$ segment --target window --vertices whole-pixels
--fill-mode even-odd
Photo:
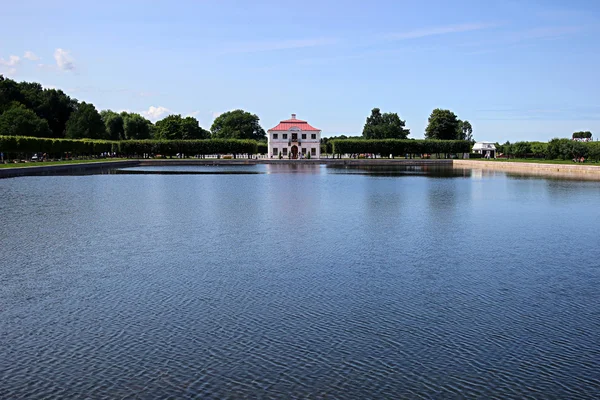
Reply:
[[[314,134],[311,134],[311,139],[313,139],[313,140],[317,138],[316,136],[318,135]]]
[[[278,139],[278,134],[274,133],[273,135],[273,139]]]
[[[282,134],[282,139],[287,139],[288,138],[288,134]]]
[[[282,153],[285,157],[287,154],[287,148],[283,148],[282,151]]]
[[[292,133],[292,139],[293,141],[297,141],[298,137],[298,134],[296,133]]]
[[[311,155],[316,156],[316,148],[311,148]]]
[[[273,148],[273,155],[278,155],[278,148]]]
[[[302,154],[306,154],[307,150],[306,147],[303,147],[302,150]]]
[[[306,134],[302,134],[302,138],[304,141],[307,137],[307,135]]]

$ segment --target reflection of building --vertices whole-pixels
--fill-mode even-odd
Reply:
[[[268,151],[269,157],[278,158],[281,153],[282,158],[291,158],[295,159],[303,157],[307,158],[310,153],[310,158],[320,158],[320,141],[321,131],[313,127],[306,122],[295,118],[297,114],[292,114],[292,118],[287,120],[282,121],[275,127],[268,131]]]
[[[490,142],[477,142],[473,147],[473,152],[475,153],[482,154],[483,157],[488,158],[496,158],[496,148],[494,143]]]

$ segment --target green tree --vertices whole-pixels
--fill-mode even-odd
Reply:
[[[233,111],[226,112],[217,117],[214,121],[211,127],[212,137],[217,138],[248,139],[259,140],[266,138],[266,133],[259,123],[259,119],[257,115],[238,109]]]
[[[120,114],[123,120],[124,130],[124,138],[130,140],[140,140],[152,138],[154,135],[154,126],[151,121],[147,119],[136,113],[131,113],[123,112]]]
[[[527,156],[527,154],[531,153],[531,147],[529,142],[520,141],[522,142],[517,142],[512,145],[512,151],[516,157],[520,157],[522,158]]]
[[[469,121],[466,120],[464,121],[459,120],[458,130],[457,135],[457,139],[460,140],[466,140],[471,142],[475,141],[473,139],[473,129]]]
[[[209,133],[200,127],[197,119],[193,117],[182,118],[181,115],[170,115],[156,123],[156,129],[155,138],[160,139],[174,140],[178,139],[181,140],[204,139],[208,137]]]
[[[78,138],[101,139],[105,136],[106,132],[105,126],[101,116],[92,103],[81,102],[72,114],[67,123],[66,128],[66,137],[74,139]]]
[[[431,114],[428,120],[428,125],[425,134],[426,139],[453,140],[457,139],[457,133],[459,130],[459,121],[456,115],[449,110],[435,109]]]
[[[102,110],[100,114],[105,125],[106,133],[105,138],[109,140],[120,140],[125,139],[124,124],[123,117],[119,114],[113,111],[109,110]]]
[[[62,90],[50,89],[44,89],[41,98],[41,102],[34,111],[42,118],[46,119],[53,133],[53,137],[58,138],[64,138],[66,133],[66,125],[72,113],[77,109],[78,101],[65,94]]]
[[[38,117],[33,111],[28,109],[22,105],[13,107],[4,112],[0,116],[0,135],[15,136],[47,137],[51,137],[52,133],[46,120]]]
[[[383,113],[383,115],[378,107],[371,110],[371,115],[367,119],[363,129],[363,137],[366,139],[406,139],[410,133],[409,129],[405,129],[405,121],[400,119],[397,113]]]
[[[63,92],[55,89],[44,89],[39,83],[29,82],[22,82],[18,83],[0,75],[0,113],[12,107],[13,104],[18,103],[33,111],[41,118],[47,120],[54,137],[61,138],[65,136],[66,124],[71,114],[76,108],[78,100],[72,99]]]

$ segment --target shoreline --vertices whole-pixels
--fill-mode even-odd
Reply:
[[[154,166],[235,165],[255,165],[262,164],[285,165],[329,165],[352,166],[383,166],[387,165],[400,166],[440,166],[456,168],[466,168],[475,170],[500,171],[535,176],[563,177],[567,178],[580,177],[586,179],[600,180],[600,165],[579,165],[512,162],[500,162],[458,159],[330,159],[288,160],[284,159],[251,159],[240,158],[236,159],[133,159],[129,160],[88,162],[53,165],[35,165],[24,167],[4,168],[0,169],[0,178],[43,175],[56,172],[81,171],[110,168],[120,168],[142,166]]]

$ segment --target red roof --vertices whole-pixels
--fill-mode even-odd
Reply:
[[[320,131],[320,129],[313,127],[305,121],[297,119],[295,114],[293,114],[291,119],[281,121],[278,125],[273,128],[269,129],[269,131],[286,131],[293,127],[296,127],[303,131]]]

